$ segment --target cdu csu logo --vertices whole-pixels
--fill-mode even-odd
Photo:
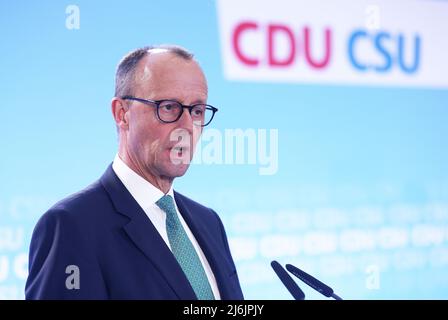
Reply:
[[[412,39],[406,38],[403,33],[393,34],[385,31],[369,32],[363,29],[358,29],[353,32],[349,38],[348,43],[348,55],[351,65],[356,69],[360,71],[372,71],[382,73],[390,71],[394,67],[399,68],[402,72],[410,74],[417,72],[420,62],[421,39],[419,35],[415,35]],[[372,48],[381,62],[372,62],[355,53],[357,45],[366,45]],[[412,43],[411,49],[411,54],[406,54],[405,47],[409,47],[406,43],[408,40]],[[412,57],[409,61],[405,62],[405,57]]]
[[[341,64],[343,61],[334,61],[335,56],[342,56],[334,54],[335,42],[342,42],[345,47],[348,64],[354,71],[361,72],[386,73],[395,69],[405,74],[412,74],[417,72],[420,66],[420,60],[422,43],[420,35],[407,36],[403,33],[396,33],[380,30],[355,29],[349,33],[346,40],[340,37],[334,40],[335,34],[342,35],[330,27],[326,27],[321,30],[315,30],[310,25],[302,28],[295,28],[285,23],[268,23],[264,24],[253,20],[244,20],[234,25],[231,37],[233,55],[240,64],[253,69],[257,68],[272,69],[288,69],[296,65],[300,67],[306,66],[309,70],[325,70],[331,68],[331,64]],[[248,46],[244,41],[249,38],[256,38],[258,42],[263,44],[260,51],[256,52],[247,50]],[[316,55],[319,50],[320,54]]]

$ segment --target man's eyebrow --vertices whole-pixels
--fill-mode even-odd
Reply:
[[[201,104],[207,104],[207,99],[197,99],[193,101],[190,105]],[[180,103],[184,105],[186,105],[187,104],[183,104],[179,99],[173,98],[166,98],[162,99],[158,99],[158,101],[165,100],[175,101]]]
[[[205,99],[197,99],[199,100],[195,100],[192,104],[205,104],[207,103],[207,99],[203,100]]]

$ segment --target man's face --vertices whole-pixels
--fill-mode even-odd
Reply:
[[[126,131],[128,151],[139,168],[156,177],[173,178],[184,175],[192,158],[195,146],[202,130],[200,126],[194,125],[187,109],[185,109],[180,119],[173,123],[164,123],[159,120],[156,113],[156,107],[146,105],[136,101],[127,101],[130,105],[127,115],[130,128]],[[163,52],[149,55],[140,61],[135,76],[134,97],[153,100],[161,100],[166,99],[175,100],[185,105],[189,105],[197,103],[206,103],[207,97],[207,87],[206,80],[200,68],[196,62],[178,57],[171,53]]]

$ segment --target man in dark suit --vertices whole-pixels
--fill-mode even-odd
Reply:
[[[59,202],[43,215],[35,227],[30,246],[29,272],[25,292],[28,299],[244,299],[223,225],[217,214],[212,210],[174,191],[173,186],[174,178],[184,175],[190,164],[196,143],[204,127],[210,123],[217,109],[206,104],[208,91],[205,77],[200,67],[189,52],[177,46],[158,46],[138,49],[125,56],[117,67],[115,95],[111,105],[119,136],[118,154],[101,178],[85,189]]]

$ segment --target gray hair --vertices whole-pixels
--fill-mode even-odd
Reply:
[[[165,50],[174,54],[177,56],[186,60],[193,60],[194,55],[185,48],[175,45],[158,45],[154,46],[148,46],[136,49],[125,55],[118,64],[115,77],[115,97],[122,97],[128,95],[132,95],[132,89],[134,85],[134,78],[137,66],[140,61],[154,50],[158,49]]]

